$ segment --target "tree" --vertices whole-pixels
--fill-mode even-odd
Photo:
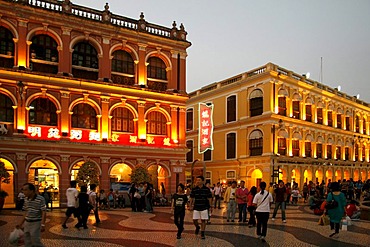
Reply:
[[[88,161],[89,162],[85,162],[80,168],[78,172],[76,180],[80,187],[84,185],[86,186],[90,184],[94,184],[99,185],[99,170],[95,163]]]
[[[151,176],[148,171],[146,167],[143,165],[138,165],[134,168],[133,168],[131,173],[129,176],[131,177],[131,181],[132,183],[136,183],[138,184],[143,182],[147,182],[151,183]]]
[[[5,167],[5,163],[1,161],[0,162],[0,195],[1,197],[5,197],[9,194],[6,192],[1,190],[1,184],[4,183],[9,184],[10,182],[10,174]]]

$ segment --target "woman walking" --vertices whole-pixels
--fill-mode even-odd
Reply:
[[[174,212],[174,222],[178,229],[177,238],[177,239],[181,239],[181,233],[183,232],[184,228],[185,206],[187,204],[188,198],[186,194],[184,193],[185,189],[185,187],[181,182],[178,186],[177,191],[178,192],[173,195],[172,206],[171,208]]]
[[[329,208],[328,213],[330,220],[330,224],[331,230],[334,230],[334,233],[330,234],[329,237],[338,237],[340,224],[342,217],[344,216],[346,203],[346,198],[344,194],[340,191],[340,187],[338,182],[334,182],[331,184],[331,188],[332,192],[328,194],[326,201],[328,203],[334,200],[339,204],[336,208],[330,209]]]
[[[265,237],[266,237],[267,229],[267,224],[269,216],[270,210],[270,206],[273,201],[273,198],[271,194],[267,191],[265,191],[266,187],[266,183],[261,181],[260,186],[260,192],[256,194],[253,200],[253,204],[256,208],[257,226],[257,233],[258,237],[262,242],[266,242]]]
[[[88,229],[87,224],[87,220],[90,212],[89,201],[89,196],[87,193],[87,186],[81,186],[81,190],[79,194],[77,199],[78,201],[78,210],[77,208],[78,214],[78,221],[77,225],[75,225],[76,228],[83,227],[84,229]]]
[[[254,198],[257,193],[257,187],[253,186],[248,194],[248,209],[247,207],[250,217],[248,223],[249,228],[257,226],[256,225],[255,212],[256,208],[253,203],[252,204]]]

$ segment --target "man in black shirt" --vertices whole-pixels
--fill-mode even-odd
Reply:
[[[208,210],[213,207],[212,206],[212,194],[210,190],[210,189],[205,186],[204,185],[204,177],[199,175],[196,179],[196,187],[191,191],[190,198],[190,209],[193,210],[193,221],[196,228],[195,233],[197,235],[199,234],[199,230],[201,229],[201,238],[205,240],[205,234],[206,220],[208,220],[209,215]],[[201,219],[201,228],[198,221],[200,219]]]

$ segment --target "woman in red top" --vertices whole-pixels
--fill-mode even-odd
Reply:
[[[247,199],[248,197],[248,202],[251,202],[249,203],[248,204],[248,209],[247,207],[250,217],[248,223],[249,228],[257,226],[256,225],[255,213],[256,207],[252,205],[253,199],[257,192],[257,188],[254,186],[253,186],[248,194]]]

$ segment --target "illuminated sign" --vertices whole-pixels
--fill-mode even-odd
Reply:
[[[208,150],[213,150],[213,104],[211,104],[199,103],[199,122],[198,143],[198,153],[200,154],[205,152]]]

